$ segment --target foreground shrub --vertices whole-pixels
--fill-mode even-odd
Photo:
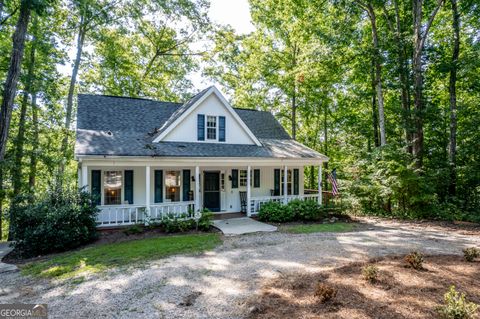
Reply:
[[[17,199],[11,210],[13,235],[15,240],[15,247],[23,257],[31,257],[56,252],[68,250],[90,242],[97,238],[96,225],[96,217],[98,210],[96,206],[94,198],[88,192],[69,190],[61,191],[49,191],[40,198],[31,203],[25,200]]]
[[[261,205],[258,216],[260,220],[268,222],[276,222],[280,223],[294,221],[311,221],[323,219],[326,215],[324,210],[320,206],[317,201],[311,200],[292,199],[286,206],[280,202],[268,202]]]
[[[336,296],[337,292],[337,290],[333,287],[322,283],[318,283],[315,290],[314,296],[319,299],[320,302],[323,303],[332,299]]]
[[[213,214],[210,210],[206,209],[203,209],[201,218],[199,219],[198,224],[198,230],[205,231],[209,231],[211,224],[212,226]]]
[[[291,207],[287,205],[283,205],[282,203],[278,202],[272,202],[274,201],[262,204],[259,210],[258,216],[259,220],[267,222],[275,222],[280,223],[292,221],[294,220],[294,214],[291,209]]]
[[[319,220],[325,217],[324,212],[318,202],[314,200],[304,200],[296,199],[291,201],[286,205],[291,209],[293,216],[294,220],[303,221],[310,221]]]
[[[464,259],[469,262],[473,262],[476,258],[480,257],[480,249],[479,249],[475,247],[470,247],[463,250],[464,255]]]
[[[189,218],[189,214],[182,214],[184,215],[174,216],[173,215],[169,218],[165,219],[160,222],[160,225],[164,228],[165,232],[170,233],[185,232],[195,230],[197,229],[197,222],[193,219]],[[204,209],[201,216],[198,221],[198,230],[205,231],[209,231],[212,221],[213,215],[208,209]]]
[[[363,278],[367,281],[371,283],[373,283],[377,281],[378,273],[378,267],[377,267],[374,265],[368,265],[363,268],[362,271]]]
[[[456,290],[454,286],[451,286],[448,292],[444,296],[444,305],[440,307],[438,311],[440,318],[445,319],[472,319],[476,317],[475,315],[479,307],[477,304],[467,301],[464,293],[459,294]]]
[[[424,259],[422,254],[419,252],[415,251],[405,256],[404,260],[408,265],[409,266],[417,270],[423,270],[423,263]]]

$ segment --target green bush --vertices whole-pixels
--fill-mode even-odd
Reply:
[[[307,200],[303,201],[298,199],[295,199],[288,203],[288,204],[295,213],[295,220],[304,221],[313,221],[322,219],[326,217],[325,211],[322,208],[317,201],[313,200]]]
[[[326,216],[325,210],[319,205],[317,201],[309,200],[294,199],[286,205],[280,202],[268,202],[261,205],[258,216],[260,220],[268,222],[276,222],[280,223],[294,221],[312,221],[321,219]]]
[[[193,219],[189,218],[191,214],[184,214],[179,216],[172,216],[161,221],[160,225],[164,228],[165,232],[170,233],[185,232],[197,229],[197,222]],[[213,215],[207,208],[201,211],[202,215],[198,221],[198,230],[204,231],[208,231],[210,228]]]
[[[475,247],[468,247],[470,248],[465,248],[463,251],[464,255],[464,259],[469,262],[473,262],[476,258],[480,257],[480,249],[479,249]]]
[[[208,231],[209,230],[211,225],[212,225],[213,213],[211,212],[207,209],[203,209],[201,218],[199,219],[198,224],[198,230],[204,231]]]
[[[362,273],[364,280],[369,281],[367,282],[373,283],[377,281],[378,275],[379,270],[377,269],[379,268],[374,265],[367,265],[362,269]]]
[[[414,251],[404,257],[404,259],[408,266],[416,270],[423,270],[423,264],[424,260],[423,256],[420,252]]]
[[[88,192],[68,190],[49,191],[32,204],[23,198],[16,199],[11,209],[13,235],[15,240],[15,248],[23,257],[30,257],[72,249],[92,241],[97,238],[96,223],[96,217],[98,210],[92,196]]]
[[[476,317],[475,315],[479,307],[477,304],[467,301],[464,293],[460,294],[456,291],[454,286],[451,286],[448,292],[445,294],[444,298],[445,304],[438,309],[440,318],[445,319],[471,319]]]
[[[259,220],[269,222],[275,222],[279,223],[293,221],[295,216],[290,206],[277,202],[272,201],[262,204],[259,210],[258,216]]]

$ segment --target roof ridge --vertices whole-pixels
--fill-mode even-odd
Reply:
[[[182,105],[184,104],[183,102],[179,102],[167,101],[157,100],[149,98],[134,97],[124,96],[120,96],[104,94],[83,93],[82,93],[78,93],[77,96],[82,96],[80,95],[87,96],[105,97],[112,98],[126,99],[139,100],[143,100],[153,102],[162,103],[166,103]]]
[[[247,111],[262,112],[271,113],[270,111],[262,110],[252,109],[246,108],[236,107],[232,107],[236,110],[243,110]]]

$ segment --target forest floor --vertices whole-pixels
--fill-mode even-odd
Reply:
[[[466,275],[470,271],[466,268],[456,268],[455,264],[464,265],[461,258],[463,248],[473,246],[480,247],[480,228],[473,225],[457,225],[433,223],[414,223],[362,218],[358,226],[347,232],[324,232],[295,234],[283,232],[250,234],[223,238],[223,244],[199,255],[181,255],[125,266],[113,267],[104,271],[61,280],[27,276],[17,273],[1,274],[0,303],[48,303],[50,318],[72,317],[77,318],[95,317],[114,318],[241,318],[258,315],[258,309],[251,302],[259,299],[272,282],[293,275],[315,276],[321,273],[332,274],[332,280],[338,276],[339,267],[345,266],[356,274],[350,280],[358,280],[358,266],[371,259],[405,254],[415,249],[429,256],[449,255],[445,257],[428,257],[426,266],[428,275],[444,276],[470,293],[470,282]],[[382,269],[402,273],[394,264],[396,259],[387,259]],[[384,308],[385,318],[397,311],[393,305]],[[435,296],[435,303],[443,297],[443,285]],[[444,268],[452,268],[452,275],[448,278]],[[430,285],[425,284],[425,294],[429,294]],[[400,307],[396,316],[401,318],[402,314]],[[428,312],[422,317],[429,318]],[[426,279],[416,278],[421,282]]]

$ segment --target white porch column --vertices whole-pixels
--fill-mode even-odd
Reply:
[[[195,202],[195,211],[198,212],[200,211],[200,175],[199,166],[196,166],[195,169],[195,192],[194,196]]]
[[[247,168],[247,208],[247,216],[251,216],[251,168],[250,164]]]
[[[318,202],[321,206],[322,204],[322,165],[319,165],[318,168]]]
[[[150,166],[146,166],[145,172],[146,176],[145,181],[146,179],[146,189],[145,193],[146,197],[145,202],[146,203],[145,216],[144,220],[145,224],[148,224],[148,222],[150,215],[150,193],[151,189],[150,184]]]
[[[284,169],[284,180],[283,178],[284,185],[283,189],[284,195],[284,204],[287,204],[288,188],[287,179],[288,181],[288,168],[285,164]]]
[[[81,183],[80,187],[86,187],[88,184],[88,166],[83,163],[82,162],[81,171]],[[90,190],[86,189],[84,190],[88,191]]]

